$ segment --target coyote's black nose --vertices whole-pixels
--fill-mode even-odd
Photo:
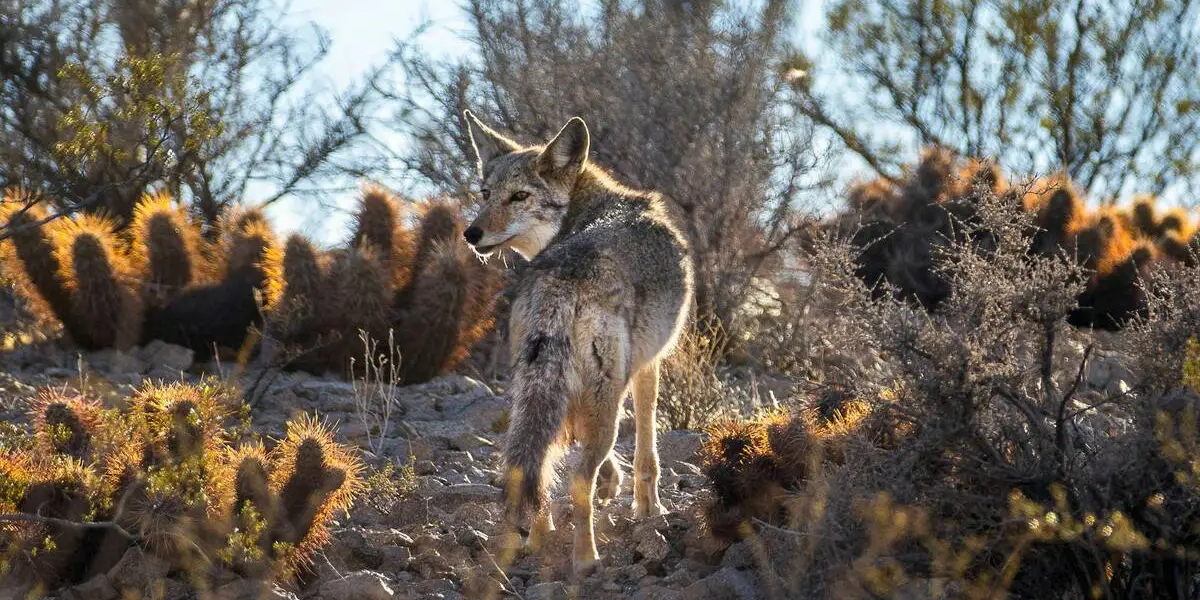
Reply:
[[[470,244],[475,245],[483,238],[483,230],[480,228],[475,226],[471,226],[464,231],[464,239]]]

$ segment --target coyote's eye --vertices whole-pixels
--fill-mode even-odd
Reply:
[[[512,194],[510,198],[510,202],[524,201],[531,195],[527,192],[523,191],[519,191]]]
[[[490,189],[485,188],[480,190],[481,195],[482,197],[485,201],[489,200],[490,196]]]

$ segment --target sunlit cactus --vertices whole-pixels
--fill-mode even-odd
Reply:
[[[78,395],[52,391],[43,391],[37,398],[31,410],[32,423],[37,446],[40,450],[53,454],[64,455],[81,461],[88,460],[99,441],[97,437],[102,408],[99,404]]]
[[[16,281],[16,290],[33,314],[42,322],[58,321],[70,332],[74,327],[74,316],[67,284],[55,245],[58,240],[52,233],[61,224],[57,219],[47,224],[38,224],[49,218],[43,206],[44,201],[40,196],[19,188],[6,188],[0,203],[0,225],[5,226],[12,237],[0,244],[5,270]]]
[[[88,350],[111,348],[126,349],[137,342],[141,320],[141,302],[135,290],[136,276],[115,236],[115,225],[107,219],[83,213],[64,223],[54,231],[59,241],[54,244],[61,277],[66,283],[72,314],[68,331],[76,343]]]
[[[336,307],[335,315],[331,317],[331,324],[339,334],[336,347],[327,352],[330,358],[328,366],[332,371],[346,373],[352,358],[357,359],[360,367],[365,350],[359,332],[365,333],[369,340],[382,344],[388,339],[390,308],[393,292],[387,267],[368,246],[341,254],[331,265],[329,278],[331,289],[329,295],[330,308]],[[382,352],[387,353],[386,348],[379,348]]]
[[[280,558],[292,572],[311,563],[313,551],[327,543],[329,536],[328,523],[337,513],[348,510],[363,485],[361,461],[345,447],[335,443],[330,429],[310,415],[288,423],[287,435],[272,452],[271,488],[278,496],[278,517],[272,527],[273,540],[288,548]]]
[[[208,280],[212,274],[207,273],[199,228],[192,223],[183,207],[175,204],[167,191],[145,194],[135,208],[129,229],[133,238],[132,249],[133,261],[140,269],[143,301],[149,306],[159,307],[168,303],[182,292],[188,285]]]
[[[368,245],[375,255],[386,267],[394,283],[400,284],[406,281],[411,274],[414,246],[413,232],[404,224],[405,212],[397,198],[387,189],[378,184],[365,184],[362,189],[360,203],[354,218],[354,229],[350,246],[356,250]]]

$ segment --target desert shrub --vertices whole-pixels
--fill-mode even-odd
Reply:
[[[1174,263],[1146,274],[1147,310],[1115,338],[1078,331],[1067,322],[1091,281],[1089,268],[1067,252],[1031,253],[1029,233],[1037,217],[1003,193],[979,193],[971,225],[933,254],[932,275],[947,284],[946,294],[932,313],[891,286],[884,295],[863,284],[860,245],[831,231],[814,239],[809,263],[824,312],[814,335],[835,352],[855,353],[865,344],[878,352],[871,365],[839,360],[826,381],[846,382],[838,398],[802,393],[790,423],[843,423],[835,446],[821,445],[819,466],[778,458],[787,455],[766,434],[773,421],[727,424],[715,430],[706,450],[706,470],[713,481],[713,505],[707,510],[713,531],[768,546],[760,556],[760,581],[778,597],[878,598],[925,592],[953,598],[1190,598],[1198,594],[1200,489],[1192,485],[1198,453],[1195,424],[1200,398],[1184,377],[1195,372],[1187,344],[1195,328],[1196,271]],[[1126,385],[1108,386],[1090,381],[1091,366],[1122,364],[1135,374]],[[849,407],[855,418],[821,416],[822,404]],[[810,356],[802,368],[815,373],[829,357]],[[795,428],[797,441],[818,438],[812,426]]]
[[[193,586],[206,590],[216,566],[262,577],[286,579],[305,566],[328,539],[327,523],[339,512],[348,508],[363,486],[360,463],[351,450],[334,442],[329,428],[307,415],[288,423],[287,436],[271,450],[242,433],[240,421],[246,419],[245,407],[228,386],[211,380],[200,384],[143,385],[121,410],[104,408],[83,396],[46,391],[35,405],[33,445],[6,447],[0,457],[0,547],[4,548],[0,580],[7,587],[32,583],[45,591],[78,583],[107,570],[135,547],[164,559]],[[117,590],[137,596],[150,590]]]
[[[666,358],[661,366],[659,400],[657,414],[663,425],[670,429],[697,429],[726,415],[729,408],[727,400],[728,392],[718,370],[725,352],[726,339],[721,329],[715,329],[706,335],[693,326],[689,326],[682,334],[673,353]]]

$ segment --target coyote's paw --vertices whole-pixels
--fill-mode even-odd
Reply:
[[[636,518],[644,518],[664,515],[668,513],[667,509],[660,503],[651,504],[647,503],[641,503],[634,501],[634,513]]]
[[[598,557],[592,557],[588,558],[577,558],[572,561],[572,571],[576,577],[584,578],[589,576],[598,572],[600,568],[600,562]]]
[[[619,494],[623,479],[623,472],[614,460],[610,459],[602,464],[598,475],[595,496],[601,505],[605,505]]]

